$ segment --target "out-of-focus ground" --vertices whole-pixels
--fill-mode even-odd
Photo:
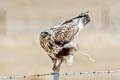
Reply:
[[[61,72],[70,72],[91,71],[96,71],[105,70],[120,69],[120,61],[119,63],[120,57],[120,26],[119,28],[120,22],[120,15],[119,17],[120,9],[119,10],[120,1],[118,0],[65,0],[58,0],[60,1],[54,0],[50,1],[46,0],[0,0],[0,74],[40,74],[52,72],[52,63],[50,59],[47,55],[45,51],[43,50],[39,44],[39,33],[43,30],[73,17],[85,11],[90,11],[91,21],[80,33],[76,41],[75,39],[75,42],[79,44],[79,48],[83,51],[94,57],[95,61],[95,62],[90,61],[88,58],[79,53],[78,52],[75,56],[75,61],[73,65],[68,65],[64,63],[61,68]],[[68,76],[70,77],[61,76],[61,80],[68,80],[66,79],[73,80],[119,80],[120,78],[119,77],[120,73],[116,74],[108,75],[85,76],[82,77],[78,76]],[[37,80],[43,79],[44,80],[52,80],[52,76],[47,76]],[[35,80],[37,79],[32,78],[34,79],[28,79],[31,80]]]

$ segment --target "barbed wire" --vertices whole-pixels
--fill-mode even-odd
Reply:
[[[86,72],[60,72],[59,75],[67,75],[65,76],[70,75],[90,75],[103,74],[109,74],[117,72],[120,72],[120,70],[108,70],[104,71],[100,71]],[[44,74],[40,74],[26,75],[7,75],[1,76],[0,74],[0,79],[10,79],[23,78],[39,78],[43,76],[48,76],[53,75],[58,73],[55,73],[51,72],[53,73]]]

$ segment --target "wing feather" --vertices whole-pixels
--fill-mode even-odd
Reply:
[[[64,44],[68,43],[73,40],[76,34],[78,33],[79,29],[76,23],[71,21],[67,22],[65,25],[65,23],[61,25],[60,24],[60,28],[59,26],[55,32],[54,39],[56,44],[63,46]]]

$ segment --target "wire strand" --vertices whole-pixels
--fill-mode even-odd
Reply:
[[[117,72],[120,72],[120,70],[107,70],[105,71],[100,71],[86,72],[60,72],[59,75],[66,75],[64,76],[71,75],[81,75],[79,76],[84,75],[91,75],[104,74],[109,74]],[[58,73],[55,73],[51,72],[53,73],[44,74],[40,74],[26,75],[8,75],[0,76],[0,79],[10,79],[23,78],[39,78],[43,76],[48,76],[53,75]]]

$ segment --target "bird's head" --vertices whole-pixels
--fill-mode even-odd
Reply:
[[[49,39],[51,35],[51,30],[48,30],[48,29],[40,33],[40,39],[44,39],[49,40]]]
[[[88,12],[84,12],[86,13],[82,13],[78,16],[80,16],[83,24],[85,25],[90,22],[90,18],[88,14]]]
[[[78,16],[74,18],[76,20],[80,22],[85,26],[86,24],[90,22],[90,16],[88,14],[89,12],[88,11],[83,13],[82,13]]]
[[[76,24],[81,27],[82,25],[82,27],[86,25],[86,24],[90,22],[90,16],[88,14],[89,12],[88,11],[83,13],[82,13],[76,17],[73,18],[64,22],[62,25],[72,23],[72,22]]]

